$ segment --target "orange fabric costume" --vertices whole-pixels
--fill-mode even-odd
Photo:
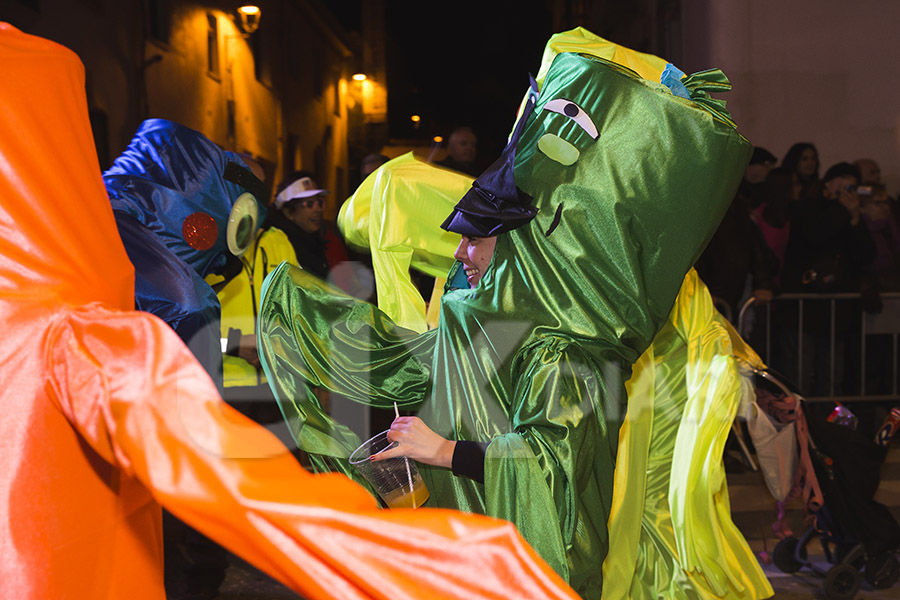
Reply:
[[[74,52],[0,22],[0,224],[0,407],[0,506],[5,517],[0,523],[0,587],[4,598],[163,599],[160,505],[308,598],[577,598],[507,522],[442,510],[382,510],[364,489],[340,475],[313,475],[303,470],[275,437],[223,404],[212,382],[172,330],[154,316],[134,311],[133,269],[120,242],[101,178],[87,116],[83,67]]]

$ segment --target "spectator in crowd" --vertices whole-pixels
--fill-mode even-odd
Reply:
[[[861,186],[858,192],[860,196],[862,218],[868,228],[876,246],[876,256],[868,271],[879,291],[895,292],[900,290],[900,226],[892,212],[892,205],[884,184],[876,183],[868,187]],[[866,335],[866,384],[865,389],[867,393],[890,393],[893,388],[891,377],[893,370],[892,360],[895,360],[893,349],[893,336],[887,332]],[[889,310],[886,305],[881,311]]]
[[[709,289],[717,305],[732,323],[737,319],[741,304],[749,293],[760,303],[771,301],[773,293],[772,275],[777,268],[777,260],[769,249],[759,229],[754,223],[751,216],[751,207],[754,197],[760,196],[768,173],[775,165],[776,158],[764,148],[756,147],[736,195],[712,239],[694,266]]]
[[[781,272],[783,268],[790,230],[790,222],[789,215],[793,205],[799,200],[801,189],[796,176],[783,167],[778,167],[771,170],[767,175],[760,194],[753,197],[754,203],[752,210],[753,219],[758,227],[767,246],[778,263],[772,273],[773,283],[777,290],[780,285]]]
[[[882,183],[881,176],[881,169],[877,162],[870,158],[863,158],[855,160],[854,164],[860,171],[860,185],[872,185]]]
[[[787,292],[827,293],[842,292],[861,292],[865,279],[859,276],[875,257],[875,245],[860,212],[860,201],[856,189],[860,176],[858,167],[842,161],[830,167],[814,193],[796,203],[790,213],[791,227],[782,280],[782,289]],[[784,343],[779,368],[811,394],[846,393],[853,385],[853,381],[844,382],[845,343],[852,357],[858,349],[853,346],[860,305],[855,302],[838,302],[836,308],[833,333],[831,329],[831,301],[805,301],[803,308],[803,357],[810,360],[797,370],[796,358],[799,352],[797,314],[779,310],[780,324],[779,336]],[[833,334],[835,349],[833,361],[829,350]],[[849,368],[846,375],[854,375],[855,371]],[[833,391],[828,381],[834,381]],[[797,379],[802,371],[803,380]]]
[[[875,259],[868,269],[874,276],[881,291],[900,291],[900,228],[895,217],[887,190],[883,184],[876,183],[866,187],[860,186],[858,193],[860,197],[860,212],[874,242],[876,249]]]
[[[875,252],[874,244],[865,223],[861,220],[860,201],[856,188],[860,179],[859,168],[842,161],[829,168],[816,193],[799,201],[791,212],[791,230],[787,251],[784,278],[784,289],[792,291],[859,291],[857,275],[863,266],[871,263]]]
[[[810,193],[814,184],[818,181],[820,165],[818,151],[812,143],[806,142],[797,142],[789,149],[782,160],[781,166],[794,176],[800,187],[800,197],[804,197]]]
[[[435,162],[435,164],[474,176],[480,175],[476,164],[477,150],[477,137],[470,126],[461,126],[454,129],[448,138],[447,155],[444,159]]]
[[[386,155],[378,153],[370,153],[363,158],[360,165],[360,181],[364,180],[370,174],[380,166],[390,160]]]
[[[778,159],[769,151],[765,148],[756,145],[754,150],[744,176],[739,187],[739,193],[748,199],[752,207],[758,206],[764,199],[764,183],[770,172],[774,169]]]
[[[294,248],[299,265],[323,279],[327,279],[333,265],[347,260],[346,251],[337,233],[331,227],[326,225],[323,217],[325,196],[329,194],[328,190],[320,189],[312,173],[300,170],[290,174],[281,181],[277,187],[270,222],[285,232]]]
[[[285,232],[294,248],[299,266],[334,285],[349,294],[362,299],[369,299],[373,289],[371,270],[361,263],[351,259],[341,234],[334,223],[324,218],[324,198],[329,194],[328,190],[319,188],[314,175],[308,171],[300,170],[289,175],[277,186],[273,208],[269,213],[270,223]]]

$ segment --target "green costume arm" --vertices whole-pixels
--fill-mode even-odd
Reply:
[[[300,448],[311,454],[318,470],[338,470],[354,478],[356,474],[345,460],[360,443],[356,435],[326,414],[313,393],[312,387],[324,388],[356,402],[391,409],[394,402],[403,407],[415,406],[422,400],[430,384],[430,361],[434,343],[434,334],[421,335],[397,326],[376,307],[345,294],[318,278],[297,267],[283,263],[266,279],[262,293],[262,306],[258,325],[261,362],[288,424]]]
[[[613,490],[601,482],[611,482],[610,476],[598,477],[598,473],[611,470],[614,448],[600,402],[608,392],[599,367],[576,346],[561,338],[550,338],[525,351],[517,366],[511,428],[513,432],[494,439],[488,448],[485,466],[485,493],[487,514],[512,521],[541,555],[583,595],[586,591],[581,585],[593,574],[599,573],[606,547],[605,527],[594,527],[591,523],[605,523]]]

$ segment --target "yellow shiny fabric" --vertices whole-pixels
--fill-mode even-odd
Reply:
[[[412,267],[432,277],[444,278],[454,261],[452,256],[460,240],[460,235],[441,230],[439,226],[453,205],[471,186],[472,178],[456,172],[431,166],[415,158],[411,152],[387,162],[367,177],[354,194],[342,205],[337,222],[348,243],[371,252],[377,290],[378,307],[395,322],[415,331],[422,332],[428,328],[424,299],[408,276],[408,269]],[[431,321],[433,327],[437,318],[437,311],[433,309]]]
[[[722,456],[726,439],[744,391],[740,362],[761,366],[761,361],[714,308],[708,291],[693,269],[687,275],[668,321],[636,364],[628,385],[628,412],[620,431],[613,501],[609,524],[611,551],[604,564],[603,600],[631,600],[711,598],[753,599],[770,597],[773,592],[753,553],[732,521]]]
[[[231,328],[240,330],[243,336],[255,336],[255,329],[262,283],[266,275],[282,262],[298,265],[295,252],[286,234],[279,229],[273,227],[258,232],[256,241],[241,258],[242,266],[241,272],[228,282],[217,294],[221,307],[221,338],[227,338]],[[265,383],[265,378],[255,367],[239,356],[223,355],[223,362],[224,387],[256,386]],[[224,279],[221,275],[209,275],[204,280],[212,286]]]
[[[364,489],[340,475],[313,475],[302,469],[276,437],[224,404],[210,378],[174,332],[156,316],[134,311],[134,272],[121,243],[101,177],[88,118],[83,67],[74,52],[0,22],[0,137],[0,368],[0,515],[0,597],[21,600],[50,600],[61,598],[164,600],[161,506],[309,599],[534,598],[573,598],[577,597],[506,522],[449,511],[419,510],[382,511]]]
[[[553,35],[545,46],[541,66],[536,77],[537,84],[542,84],[554,59],[558,54],[567,52],[584,53],[625,67],[633,71],[645,80],[659,82],[667,63],[664,59],[650,54],[639,52],[606,40],[581,27]]]

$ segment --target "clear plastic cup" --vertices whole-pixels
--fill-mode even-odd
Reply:
[[[349,461],[371,485],[389,508],[418,508],[429,498],[429,492],[418,471],[416,462],[405,457],[399,457],[376,461],[372,461],[371,457],[396,445],[387,439],[387,431],[383,431],[363,443],[351,454]]]

